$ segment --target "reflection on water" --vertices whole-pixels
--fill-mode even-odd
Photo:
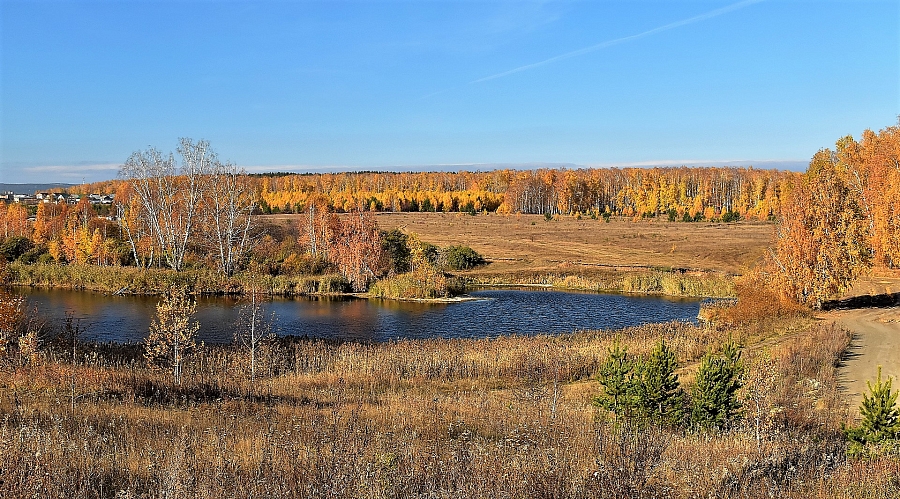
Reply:
[[[384,341],[400,338],[467,337],[487,337],[510,334],[562,333],[588,329],[609,329],[670,320],[694,321],[699,309],[699,301],[543,290],[492,289],[472,292],[480,300],[455,303],[431,304],[376,300],[305,297],[291,299],[277,298],[265,304],[266,312],[275,314],[277,334],[368,341]],[[55,324],[61,324],[68,312],[80,320],[85,340],[124,342],[140,342],[146,335],[158,298],[135,296],[109,296],[95,293],[63,290],[22,289],[32,307],[36,307],[42,317]],[[199,338],[208,343],[231,342],[240,302],[233,298],[214,297],[199,299],[197,317],[201,326]]]

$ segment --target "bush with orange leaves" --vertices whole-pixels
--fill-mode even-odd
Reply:
[[[20,363],[36,364],[40,358],[40,345],[44,336],[44,325],[37,317],[36,313],[29,313],[24,296],[14,294],[0,287],[0,359],[11,359],[17,352]]]
[[[755,269],[742,276],[736,278],[734,283],[737,299],[722,300],[702,304],[698,317],[703,322],[725,326],[743,326],[760,323],[762,321],[800,316],[809,313],[807,309],[770,286],[771,274],[764,269]]]

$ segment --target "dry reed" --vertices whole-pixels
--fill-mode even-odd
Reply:
[[[615,337],[640,356],[664,336],[683,365],[691,365],[708,349],[716,349],[726,337],[746,337],[744,332],[680,324],[659,324],[608,332],[585,332],[559,336],[513,337],[479,340],[434,340],[365,344],[281,339],[265,346],[260,363],[263,379],[251,386],[245,352],[234,346],[203,347],[186,368],[182,385],[174,385],[166,372],[145,368],[137,346],[81,345],[74,360],[65,345],[48,343],[38,363],[5,360],[0,375],[0,494],[4,497],[331,497],[335,498],[442,497],[896,497],[898,462],[884,459],[868,464],[846,460],[838,426],[842,419],[834,374],[835,364],[848,343],[845,331],[801,322],[807,331],[769,349],[749,349],[745,357],[752,366],[767,359],[772,379],[752,382],[766,411],[762,446],[748,412],[745,422],[729,433],[698,433],[611,420],[590,404],[599,387],[592,377]],[[862,477],[870,484],[864,489],[854,482]]]

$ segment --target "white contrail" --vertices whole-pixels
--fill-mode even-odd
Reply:
[[[522,66],[503,72],[475,80],[469,83],[478,83],[499,78],[538,67],[555,62],[631,41],[679,27],[706,20],[765,0],[745,0],[700,15],[668,24],[633,35],[615,39],[566,53],[538,62]]]

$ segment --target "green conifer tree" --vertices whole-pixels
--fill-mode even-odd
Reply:
[[[641,363],[636,375],[637,381],[635,385],[636,404],[642,415],[650,419],[671,424],[679,423],[682,413],[683,393],[678,380],[678,376],[675,372],[678,366],[675,354],[662,339],[657,344],[647,360]]]
[[[743,368],[740,358],[740,353],[737,346],[734,342],[729,342],[725,346],[721,355],[708,354],[703,358],[698,372],[696,384],[692,394],[693,404],[691,418],[693,423],[702,428],[715,428],[720,429],[726,427],[739,413],[741,406],[737,393],[741,386],[741,376]]]
[[[882,382],[881,365],[878,369],[876,383],[867,382],[869,393],[864,394],[860,410],[863,419],[860,427],[851,427],[846,430],[847,436],[852,442],[860,444],[875,443],[900,437],[900,410],[897,405],[898,392],[892,391],[892,377]]]
[[[634,362],[628,357],[627,346],[622,346],[617,339],[608,350],[608,358],[600,368],[598,375],[598,380],[603,386],[603,393],[594,399],[594,403],[618,415],[629,411],[632,405],[631,400],[633,392],[633,374]]]

